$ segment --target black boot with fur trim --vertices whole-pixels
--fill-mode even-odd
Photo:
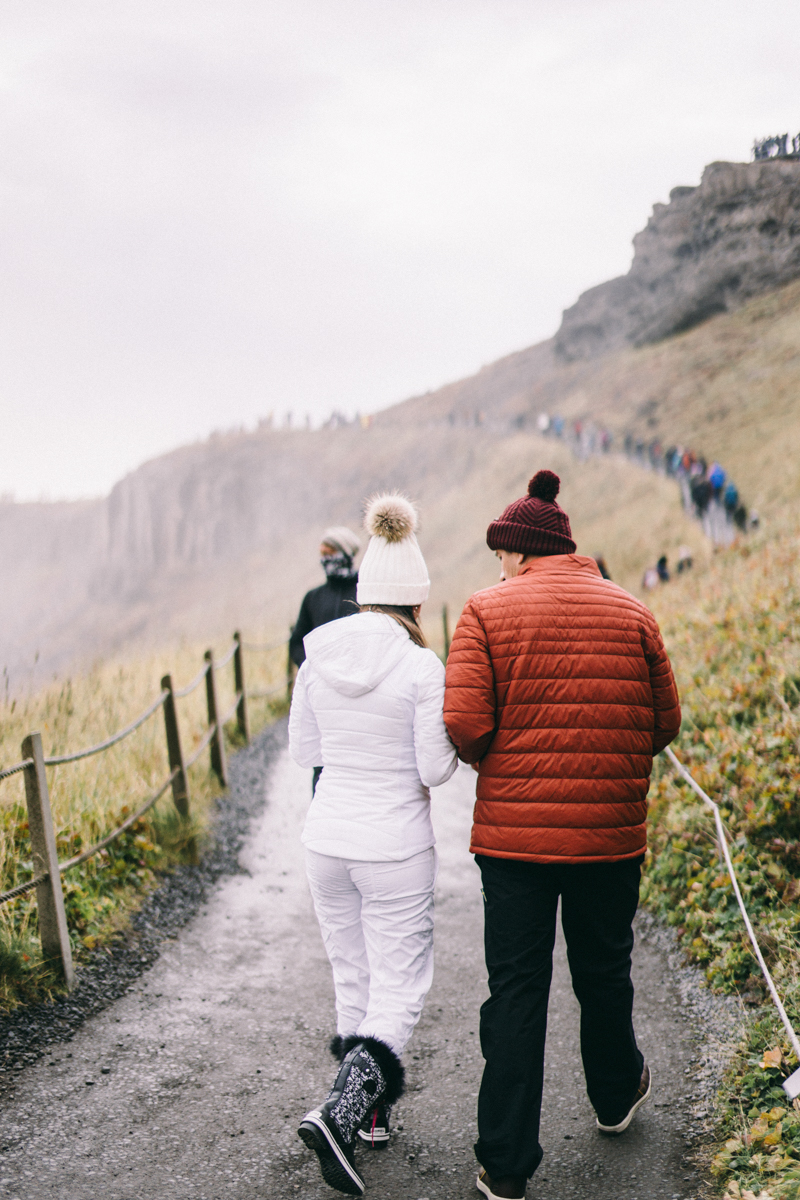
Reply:
[[[387,1147],[391,1136],[390,1121],[392,1105],[383,1102],[373,1107],[366,1115],[357,1132],[357,1137],[373,1149],[383,1149]],[[352,1048],[353,1038],[343,1039],[338,1033],[330,1041],[329,1048],[333,1057],[340,1062],[345,1056],[345,1046]]]
[[[365,1184],[355,1166],[353,1148],[357,1131],[367,1115],[382,1103],[391,1105],[400,1097],[404,1084],[404,1068],[390,1047],[378,1039],[353,1037],[333,1039],[331,1049],[335,1056],[341,1058],[341,1065],[330,1094],[323,1104],[307,1113],[297,1132],[304,1143],[318,1155],[323,1178],[332,1188],[349,1195],[362,1196]]]

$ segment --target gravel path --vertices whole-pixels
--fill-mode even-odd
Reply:
[[[268,800],[239,857],[244,871],[221,878],[191,922],[162,946],[160,957],[125,993],[37,1063],[18,1071],[0,1109],[0,1197],[21,1200],[136,1200],[166,1196],[173,1200],[240,1200],[299,1196],[309,1200],[336,1195],[322,1184],[315,1160],[295,1136],[299,1117],[326,1093],[334,1069],[325,1047],[334,1027],[331,978],[305,884],[298,834],[310,793],[309,777],[282,752],[272,769],[248,780]],[[359,1153],[370,1193],[382,1200],[447,1200],[476,1197],[474,1153],[476,1097],[482,1065],[477,1034],[479,1006],[486,994],[478,871],[466,851],[474,785],[473,772],[462,768],[433,798],[441,864],[437,897],[437,974],[421,1023],[407,1051],[408,1092],[395,1111],[396,1137],[387,1151]],[[563,945],[558,945],[550,1014],[542,1139],[546,1157],[527,1193],[541,1200],[688,1200],[698,1195],[700,1181],[684,1160],[690,1128],[696,1049],[675,974],[656,935],[638,940],[635,959],[637,1033],[654,1073],[654,1098],[622,1139],[606,1140],[597,1135],[584,1089],[577,1044],[577,1008],[569,984]]]

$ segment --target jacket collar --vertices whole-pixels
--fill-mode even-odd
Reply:
[[[601,573],[594,559],[590,557],[576,554],[555,555],[538,558],[521,568],[516,578],[529,574],[539,575],[566,572],[575,573],[581,571],[602,578]]]

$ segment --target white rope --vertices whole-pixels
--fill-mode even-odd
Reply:
[[[230,662],[237,650],[239,643],[234,641],[225,655],[218,661],[214,661],[214,666],[215,670],[219,670],[225,667]]]
[[[217,731],[217,723],[213,722],[209,727],[204,737],[192,755],[185,763],[185,770],[189,768],[195,764],[203,752],[210,743]]]
[[[126,727],[102,742],[87,749],[70,754],[58,756],[44,757],[44,763],[48,766],[59,765],[74,762],[96,754],[109,748],[125,738],[137,729],[162,706],[169,693],[164,689],[159,696],[145,711]],[[18,764],[14,771],[27,764]]]
[[[194,679],[182,688],[173,690],[173,694],[175,698],[184,698],[191,694],[203,681],[208,673],[210,663],[206,662],[202,669]]]
[[[237,691],[233,704],[220,720],[220,726],[224,727],[226,723],[230,720],[236,711],[243,695],[242,691]]]
[[[696,782],[671,749],[667,747],[664,752],[684,779],[698,796],[713,810],[719,843],[728,871],[741,914],[758,962],[768,986],[771,995],[799,1063],[800,1063],[800,1041],[788,1017],[762,953],[745,906],[728,846],[728,842],[719,807]],[[782,1084],[788,1095],[794,1098],[800,1094],[800,1067]]]

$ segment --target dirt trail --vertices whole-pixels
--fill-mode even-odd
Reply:
[[[40,1063],[23,1071],[0,1111],[0,1197],[21,1200],[156,1200],[230,1200],[333,1197],[294,1131],[307,1106],[325,1096],[333,1069],[325,1045],[334,1028],[331,978],[305,884],[299,833],[309,796],[309,773],[295,768],[284,751],[264,783],[267,803],[241,855],[243,873],[222,880],[201,912],[130,991]],[[433,797],[441,864],[437,892],[436,977],[423,1018],[407,1051],[408,1092],[395,1111],[396,1138],[387,1151],[359,1153],[370,1193],[381,1200],[449,1200],[476,1197],[474,1153],[476,1097],[482,1065],[477,1034],[479,1006],[486,994],[478,871],[466,852],[475,776],[464,768]],[[527,1193],[542,1200],[690,1200],[700,1182],[683,1163],[688,1111],[690,1037],[663,955],[640,940],[635,957],[637,1033],[654,1072],[655,1102],[645,1108],[625,1138],[604,1141],[594,1130],[577,1049],[577,1005],[572,997],[562,944],[558,948],[551,1004],[542,1139],[546,1157]]]

